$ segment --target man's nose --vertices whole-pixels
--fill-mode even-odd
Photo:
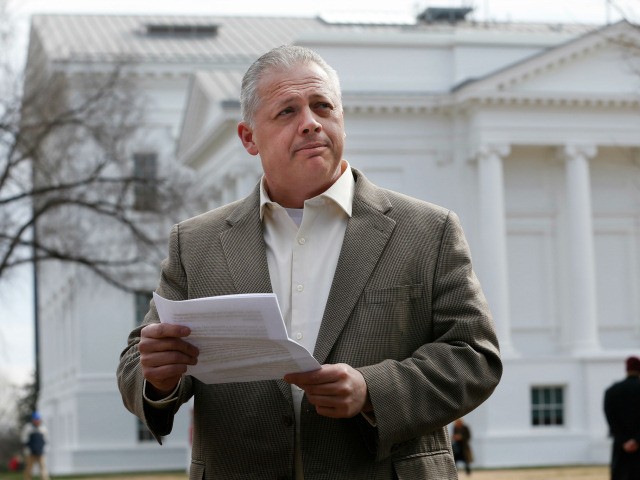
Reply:
[[[304,113],[300,126],[301,133],[306,135],[313,131],[317,133],[322,130],[322,125],[316,120],[315,116],[311,110],[307,109]]]

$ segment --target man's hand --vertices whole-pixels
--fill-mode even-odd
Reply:
[[[366,382],[360,372],[346,364],[325,364],[319,370],[302,373],[294,373],[285,375],[284,380],[290,384],[294,384],[303,389],[309,402],[316,407],[317,414],[333,418],[350,418],[363,411],[371,411]]]
[[[187,369],[187,365],[196,365],[199,350],[194,346],[181,338],[190,335],[190,329],[184,326],[158,323],[146,325],[141,331],[141,338],[138,346],[143,375],[147,382],[147,386],[153,387],[152,392],[154,399],[163,398],[172,392]]]

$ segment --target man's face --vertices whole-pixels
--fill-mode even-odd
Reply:
[[[322,193],[336,181],[343,169],[341,163],[345,137],[342,107],[326,73],[317,64],[300,64],[285,72],[271,71],[265,73],[258,85],[259,105],[254,115],[253,128],[243,122],[238,125],[238,133],[247,151],[253,155],[260,155],[269,194],[272,200],[286,207],[300,208],[304,200]]]

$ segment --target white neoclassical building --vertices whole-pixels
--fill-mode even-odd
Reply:
[[[70,76],[85,74],[123,58],[137,60],[130,73],[149,100],[149,124],[156,133],[138,148],[191,166],[210,193],[210,208],[247,194],[260,177],[259,161],[245,152],[234,133],[239,117],[239,81],[248,64],[269,47],[292,42],[314,48],[337,69],[342,81],[347,135],[345,157],[376,183],[447,207],[460,214],[476,267],[495,317],[504,358],[505,376],[492,397],[469,416],[477,467],[607,463],[610,446],[602,410],[602,390],[623,375],[623,358],[640,352],[640,61],[640,30],[627,22],[604,26],[483,23],[464,20],[465,12],[454,10],[442,22],[432,13],[402,25],[310,18],[243,17],[36,16],[32,26],[31,56]],[[188,409],[183,409],[163,447],[149,441],[133,416],[123,409],[114,380],[119,351],[141,312],[134,298],[68,267],[51,266],[40,272],[42,383],[40,406],[52,435],[50,462],[53,473],[175,469],[184,468],[188,449]],[[148,278],[148,288],[153,290],[156,278]]]

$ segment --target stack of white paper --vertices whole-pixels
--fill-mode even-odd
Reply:
[[[161,322],[188,326],[192,333],[184,339],[199,348],[198,364],[188,367],[187,373],[208,384],[262,380],[280,379],[287,373],[316,370],[321,366],[308,350],[289,338],[275,294],[245,294],[210,297],[178,301],[167,300],[154,292],[153,297]]]

